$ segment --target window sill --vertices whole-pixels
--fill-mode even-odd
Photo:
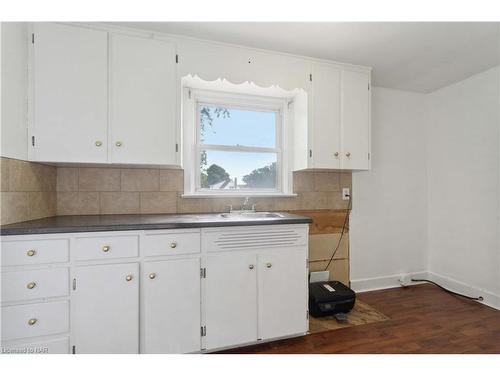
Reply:
[[[246,193],[242,192],[234,193],[206,193],[186,193],[181,195],[181,198],[225,198],[234,197],[238,198],[238,197],[242,198],[249,197],[251,198],[256,197],[256,198],[263,197],[289,198],[297,197],[297,194],[291,193],[266,193],[250,192]]]

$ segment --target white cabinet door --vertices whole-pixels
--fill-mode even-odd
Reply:
[[[311,168],[337,169],[341,166],[340,161],[341,143],[340,120],[340,82],[341,72],[338,68],[324,64],[316,63],[313,64],[312,85],[312,112],[311,116],[312,124],[312,140],[311,144],[312,150],[312,163]]]
[[[175,88],[176,78],[175,45],[167,42],[121,35],[112,35],[110,41],[110,109],[111,135],[109,144],[111,161],[115,163],[140,164],[176,164],[176,92]]]
[[[76,353],[138,353],[139,349],[139,266],[136,262],[126,264],[113,264],[77,267],[75,271],[76,287],[72,301],[72,323],[73,343]]]
[[[145,353],[182,353],[195,352],[201,349],[201,338],[200,329],[201,325],[200,312],[200,258],[148,262],[143,263],[142,282],[142,327],[143,345],[141,351]]]
[[[342,128],[343,138],[342,165],[343,169],[369,169],[370,163],[369,157],[370,147],[370,107],[369,74],[364,72],[359,72],[344,70],[342,74]]]
[[[226,347],[256,341],[257,337],[257,267],[255,254],[225,254],[206,257],[205,310],[205,321],[206,327],[205,348],[210,349]]]
[[[36,23],[34,29],[34,91],[33,124],[34,147],[30,146],[31,160],[53,162],[106,162],[107,158],[107,60],[107,33],[78,27],[47,23]]]
[[[306,250],[301,248],[286,250],[271,250],[259,256],[259,316],[260,338],[267,339],[297,334],[306,333],[308,329],[308,319],[307,315],[308,300],[307,268],[306,264],[307,260]]]

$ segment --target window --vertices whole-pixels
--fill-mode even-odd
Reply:
[[[185,88],[183,125],[185,134],[184,147],[185,151],[183,163],[185,172],[186,195],[280,195],[289,193],[289,178],[287,170],[288,163],[286,152],[285,123],[287,119],[287,100],[280,98],[226,93]]]

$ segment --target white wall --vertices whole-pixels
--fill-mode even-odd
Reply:
[[[27,72],[28,52],[27,41],[28,37],[27,24],[21,23],[1,22],[1,46],[2,50],[1,57],[1,92],[1,105],[2,109],[1,114],[1,156],[27,160]]]
[[[483,295],[487,304],[500,308],[500,78],[500,66],[427,95],[377,88],[373,91],[372,136],[372,171],[353,173],[353,207],[350,232],[351,248],[351,279],[354,290],[365,290],[396,286],[399,274],[407,272],[432,279],[452,289],[473,295]]]
[[[428,223],[429,241],[429,270],[443,281],[452,284],[462,284],[476,293],[483,292],[494,295],[489,296],[491,304],[500,306],[500,277],[499,272],[500,256],[499,231],[500,160],[499,151],[499,68],[497,67],[445,88],[428,95],[429,116],[428,129],[428,184],[429,198],[428,203],[429,219]]]
[[[425,271],[427,267],[427,218],[425,132],[426,111],[425,104],[425,95],[383,88],[374,88],[372,100],[372,168],[369,172],[353,172],[353,207],[350,224],[351,278],[353,288],[357,290],[384,288],[398,285],[399,274]]]

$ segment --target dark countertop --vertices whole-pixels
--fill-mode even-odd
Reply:
[[[312,222],[310,218],[282,212],[278,212],[283,217],[268,218],[259,218],[237,217],[225,218],[218,214],[159,214],[137,215],[89,215],[67,216],[57,216],[0,226],[0,235],[15,235],[38,234],[84,232],[139,230],[193,228],[238,226],[255,225],[294,224],[308,224]]]

